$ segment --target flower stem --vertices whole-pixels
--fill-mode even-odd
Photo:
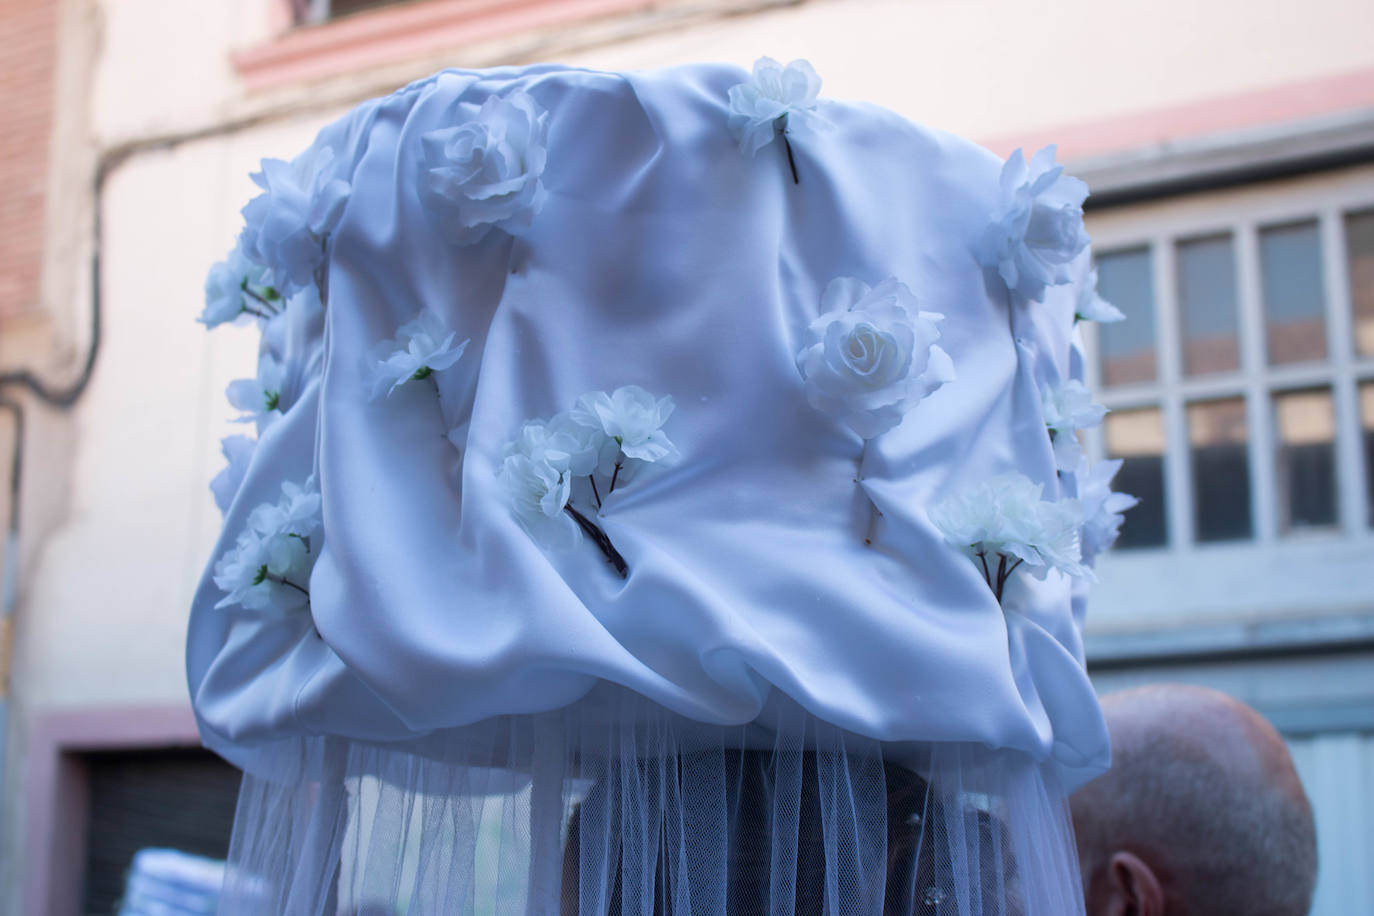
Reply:
[[[608,495],[614,491],[619,473],[622,467],[622,462],[618,460],[615,464],[613,473],[608,490]]]
[[[602,502],[596,482],[594,473],[587,475],[596,501],[596,503],[598,510],[602,508]]]
[[[241,311],[265,320],[269,320],[276,315],[273,313],[269,314],[247,306],[242,306]]]
[[[622,579],[628,578],[628,566],[626,562],[616,549],[607,536],[597,525],[583,515],[569,503],[564,508],[584,532],[598,547],[607,561]]]
[[[992,579],[986,559],[986,551],[979,550],[976,554],[981,564],[986,583],[992,588],[993,586]]]
[[[282,577],[270,576],[270,575],[265,578],[275,583],[290,587],[298,591],[309,598],[309,593],[307,589]]]
[[[271,315],[264,315],[246,307],[243,309],[261,317],[266,318],[279,314],[280,310],[274,307],[271,302],[245,284],[241,288],[243,292],[263,306]]]
[[[795,184],[799,185],[799,180],[795,160],[790,142],[784,129],[782,133],[783,142],[792,176]]]
[[[1007,574],[1006,569],[1006,564],[1007,558],[1005,554],[999,553],[999,562],[997,572],[997,579],[994,591],[995,596],[999,604],[1001,604]]]

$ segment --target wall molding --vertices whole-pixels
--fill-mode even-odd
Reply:
[[[89,811],[89,779],[82,755],[91,752],[201,746],[200,738],[193,713],[188,705],[148,705],[54,711],[32,715],[28,741],[25,783],[27,845],[22,864],[24,912],[36,916],[77,916],[80,912],[82,882],[79,868],[85,860],[86,828]]]

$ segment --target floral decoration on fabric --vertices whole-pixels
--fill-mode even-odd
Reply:
[[[770,57],[761,57],[754,65],[752,77],[729,89],[729,128],[738,140],[741,152],[752,157],[777,136],[782,137],[794,183],[799,183],[795,161],[788,136],[789,132],[799,126],[823,127],[829,125],[818,113],[821,79],[807,60],[795,60],[785,66]]]
[[[283,299],[272,283],[272,270],[249,260],[239,245],[235,245],[226,258],[212,266],[205,281],[205,307],[198,319],[210,329],[225,323],[240,323],[251,318],[266,322],[281,312]]]
[[[227,462],[226,466],[214,477],[210,485],[216,504],[222,515],[226,513],[239,490],[246,475],[247,469],[257,445],[256,440],[242,435],[232,435],[221,440],[221,450]]]
[[[244,226],[239,246],[248,260],[270,271],[276,288],[287,298],[313,282],[325,261],[328,235],[336,227],[351,192],[350,184],[334,174],[334,151],[328,147],[313,147],[289,163],[276,159],[262,159],[261,170],[250,177],[264,191],[243,207]]]
[[[940,336],[937,324],[944,315],[920,310],[913,292],[894,277],[872,287],[850,276],[830,281],[821,299],[822,314],[807,328],[804,348],[797,354],[796,363],[804,382],[807,399],[814,408],[840,421],[867,441],[895,427],[918,402],[955,378],[952,360],[936,343]]]
[[[1094,581],[1092,571],[1083,565],[1080,538],[1084,510],[1078,499],[1041,500],[1042,486],[1013,471],[954,493],[931,508],[928,515],[948,542],[971,556],[1000,604],[1008,578],[1023,565],[1035,576],[1042,579],[1053,568],[1073,577]]]
[[[418,184],[428,216],[450,241],[462,245],[478,243],[496,228],[511,234],[529,226],[532,218],[542,207],[547,194],[541,178],[547,162],[547,139],[549,115],[528,93],[517,90],[506,95],[489,97],[471,120],[456,126],[427,132],[421,136],[422,157]]]
[[[595,544],[620,578],[628,577],[628,565],[592,516],[599,515],[604,500],[629,481],[641,465],[673,462],[680,454],[662,428],[675,408],[671,397],[657,398],[639,386],[625,386],[610,393],[594,392],[581,396],[573,408],[546,420],[527,420],[516,439],[505,446],[497,481],[517,521],[534,540],[550,550],[569,550],[586,534]],[[573,501],[589,502],[593,508],[579,509]]]
[[[311,477],[303,485],[287,482],[282,483],[282,495],[276,503],[262,503],[249,514],[246,528],[239,536],[234,547],[225,552],[216,563],[212,579],[226,594],[215,607],[237,604],[249,609],[275,608],[288,611],[309,603],[308,582],[319,552],[312,548],[311,537],[321,526],[321,499],[315,479]]]
[[[1039,150],[1028,164],[1020,148],[1005,162],[1000,179],[1000,202],[977,250],[979,263],[996,271],[1007,288],[1025,301],[1040,301],[1047,287],[1071,282],[1070,264],[1090,243],[1084,227],[1082,205],[1089,192],[1085,182],[1063,174],[1063,167],[1054,163],[1056,148],[1052,145]]]
[[[456,334],[448,330],[441,320],[430,310],[422,309],[415,318],[399,327],[395,340],[381,341],[370,350],[366,361],[365,372],[371,399],[375,400],[384,394],[389,397],[396,389],[407,382],[428,379],[435,373],[449,368],[460,359],[469,343],[468,339],[454,345]]]
[[[1118,308],[1101,297],[1098,292],[1098,271],[1095,266],[1090,272],[1080,288],[1075,307],[1075,321],[1094,321],[1100,323],[1112,323],[1124,320],[1125,316]]]
[[[1043,416],[1053,444],[1057,470],[1073,472],[1079,465],[1082,453],[1076,430],[1097,427],[1107,412],[1105,407],[1094,402],[1091,392],[1079,380],[1071,379],[1059,385],[1041,389]]]
[[[234,422],[256,422],[270,419],[283,412],[282,394],[285,377],[285,367],[268,353],[260,357],[256,377],[252,379],[242,379],[231,381],[225,390],[230,405],[243,412]]]
[[[1139,504],[1139,499],[1128,494],[1113,492],[1109,485],[1124,463],[1121,459],[1103,461],[1090,465],[1085,458],[1077,469],[1076,479],[1083,516],[1083,523],[1080,538],[1083,563],[1093,566],[1097,556],[1111,548],[1118,538],[1124,512]]]

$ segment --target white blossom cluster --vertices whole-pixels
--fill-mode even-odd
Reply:
[[[1098,426],[1107,412],[1106,408],[1094,402],[1091,393],[1080,380],[1072,379],[1046,387],[1041,390],[1043,416],[1052,440],[1057,469],[1071,472],[1078,468],[1083,453],[1076,431]]]
[[[416,317],[399,328],[395,339],[379,342],[369,351],[365,367],[365,376],[373,400],[385,394],[389,397],[398,387],[409,381],[429,378],[434,373],[449,368],[461,358],[469,342],[454,343],[455,336],[431,310],[422,309]]]
[[[213,580],[226,594],[215,607],[237,604],[249,609],[275,608],[289,610],[306,605],[309,601],[308,584],[318,553],[318,544],[312,544],[311,537],[321,526],[321,499],[315,479],[311,477],[302,485],[287,481],[282,484],[282,495],[276,503],[262,503],[250,512],[245,529],[232,547],[219,558],[213,571]]]
[[[954,493],[930,508],[929,517],[948,542],[972,557],[1000,602],[1007,577],[1023,564],[1036,578],[1043,578],[1053,569],[1073,577],[1094,580],[1093,572],[1083,563],[1080,534],[1084,519],[1083,506],[1078,499],[1042,500],[1043,486],[1018,473],[1005,473]]]
[[[752,156],[760,149],[772,142],[779,133],[783,134],[799,126],[823,127],[828,125],[818,113],[821,79],[808,61],[798,59],[784,66],[770,57],[762,57],[756,61],[750,78],[729,90],[729,128],[736,137],[743,153]]]
[[[1102,461],[1090,465],[1085,457],[1076,471],[1078,497],[1083,513],[1083,523],[1080,535],[1082,559],[1085,564],[1094,565],[1097,556],[1109,549],[1116,542],[1123,519],[1123,513],[1139,503],[1137,498],[1128,494],[1113,492],[1109,485],[1124,463],[1121,459]]]
[[[1118,308],[1101,297],[1098,292],[1098,271],[1095,266],[1089,273],[1079,290],[1075,306],[1075,321],[1092,321],[1100,323],[1112,323],[1124,320],[1125,316]]]
[[[662,429],[675,407],[671,397],[657,398],[639,386],[626,386],[609,393],[599,391],[582,395],[573,407],[547,420],[527,420],[517,437],[505,446],[497,481],[516,519],[533,539],[551,549],[566,549],[576,544],[584,532],[596,538],[595,524],[573,506],[574,484],[585,482],[594,515],[609,496],[633,477],[642,465],[675,461],[680,453]]]

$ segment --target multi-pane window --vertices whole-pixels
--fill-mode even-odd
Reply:
[[[395,4],[406,0],[291,0],[292,8],[295,20],[298,24],[315,24],[365,10]]]
[[[1126,314],[1127,321],[1088,327],[1092,369],[1099,397],[1111,410],[1096,442],[1104,457],[1127,459],[1116,486],[1139,497],[1118,542],[1119,548],[1181,546],[1219,542],[1269,541],[1336,534],[1368,536],[1374,526],[1374,187],[1326,200],[1289,191],[1245,201],[1232,212],[1199,204],[1155,208],[1147,218],[1114,217],[1114,230],[1096,244],[1100,293]]]

